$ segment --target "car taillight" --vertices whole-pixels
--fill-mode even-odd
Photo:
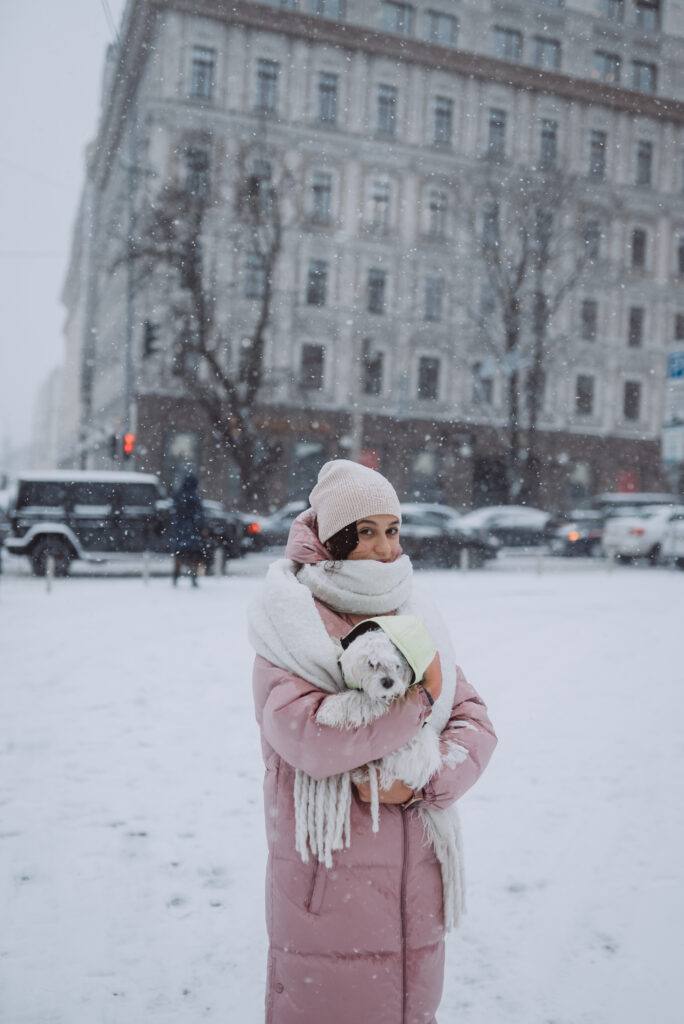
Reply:
[[[253,522],[248,525],[247,530],[247,535],[252,535],[256,534],[260,532],[260,524],[257,522]]]
[[[630,529],[630,534],[636,535],[639,536],[644,534],[645,532],[644,528],[640,527],[634,527]]]
[[[572,542],[576,542],[579,538],[579,534],[578,531],[571,531],[568,535],[568,540]]]

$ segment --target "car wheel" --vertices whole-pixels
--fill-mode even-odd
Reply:
[[[469,566],[473,569],[480,569],[485,565],[486,559],[485,554],[475,549],[471,548],[468,550],[469,556]]]
[[[72,557],[71,549],[65,541],[56,537],[49,537],[39,540],[33,547],[31,555],[33,574],[39,577],[43,577],[47,574],[48,558],[52,557],[54,561],[54,568],[55,576],[64,577],[68,575]]]

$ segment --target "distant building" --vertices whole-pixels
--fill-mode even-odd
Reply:
[[[170,484],[180,465],[193,462],[212,497],[235,494],[234,474],[174,369],[174,352],[166,324],[171,297],[130,280],[116,259],[140,194],[173,179],[213,189],[217,227],[210,240],[212,271],[225,282],[214,317],[235,351],[252,316],[260,281],[247,252],[232,247],[230,221],[252,143],[255,174],[270,174],[274,160],[286,165],[294,182],[296,216],[284,231],[267,351],[267,382],[261,393],[265,429],[281,435],[287,455],[264,502],[280,503],[305,494],[321,461],[356,449],[395,480],[403,494],[465,505],[497,500],[502,490],[500,428],[505,421],[505,371],[489,360],[467,306],[480,287],[464,232],[463,211],[476,208],[484,164],[494,155],[502,164],[562,168],[584,184],[568,226],[600,255],[572,289],[553,323],[562,340],[548,364],[541,418],[541,501],[559,507],[597,490],[661,488],[660,452],[668,355],[684,345],[684,7],[655,0],[578,0],[574,2],[317,0],[221,3],[216,0],[129,0],[121,26],[122,60],[113,46],[107,62],[100,124],[90,152],[64,299],[68,310],[66,387],[80,413],[61,461],[99,466],[120,465],[122,433],[134,432],[136,467],[161,473]],[[144,350],[150,323],[156,343]]]

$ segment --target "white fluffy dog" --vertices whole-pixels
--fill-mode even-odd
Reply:
[[[414,681],[414,673],[407,660],[382,629],[372,629],[353,639],[340,656],[340,665],[350,690],[329,696],[323,701],[316,718],[320,724],[342,728],[354,728],[368,724],[382,715],[393,701],[403,698]],[[441,766],[438,734],[431,728],[422,728],[417,735],[401,747],[368,765],[368,771],[358,768],[351,774],[354,782],[370,781],[373,830],[378,831],[378,788],[387,789],[399,778],[409,789],[420,790]]]

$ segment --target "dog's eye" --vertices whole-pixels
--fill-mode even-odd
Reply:
[[[368,661],[369,669],[374,670],[377,668],[378,664],[376,660],[369,658]]]

